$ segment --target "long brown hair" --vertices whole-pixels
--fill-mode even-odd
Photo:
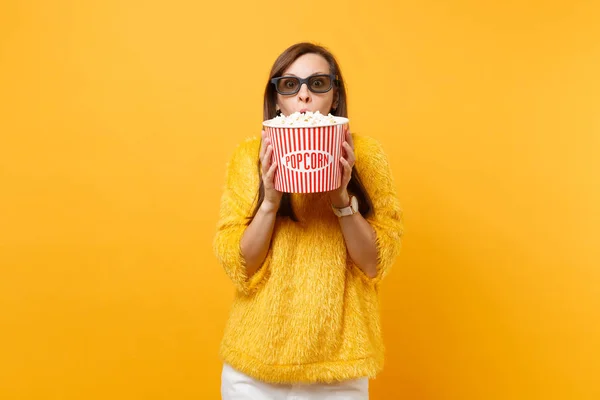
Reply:
[[[300,57],[306,54],[317,54],[323,57],[328,62],[331,74],[337,76],[337,80],[333,90],[335,90],[334,99],[337,95],[337,106],[330,111],[332,115],[344,117],[348,117],[347,99],[345,83],[338,63],[332,53],[323,47],[312,43],[305,42],[295,44],[286,49],[276,60],[271,69],[264,94],[263,120],[273,119],[278,113],[276,108],[277,94],[274,86],[270,82],[271,78],[280,76]],[[361,181],[356,169],[353,169],[351,179],[348,185],[348,191],[357,196],[359,203],[359,210],[364,217],[373,212],[372,204],[369,196]],[[298,221],[292,209],[289,193],[284,193],[276,216],[288,217],[294,221]],[[258,201],[251,217],[255,216],[264,199],[264,186],[261,178],[258,190]],[[257,164],[259,175],[261,176],[260,157]]]

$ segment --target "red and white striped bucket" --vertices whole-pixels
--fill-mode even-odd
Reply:
[[[348,120],[344,118],[338,118],[343,122],[336,125],[309,127],[274,127],[265,125],[265,131],[272,144],[274,161],[279,164],[275,176],[275,189],[282,192],[293,193],[312,193],[330,191],[338,188],[341,184],[342,172],[340,161],[342,154],[342,145],[345,139],[344,134]]]

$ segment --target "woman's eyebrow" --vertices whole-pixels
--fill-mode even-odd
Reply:
[[[308,76],[321,75],[325,75],[328,73],[320,72],[316,72],[311,74]],[[298,77],[297,75],[290,73],[286,73],[281,76],[291,76]]]

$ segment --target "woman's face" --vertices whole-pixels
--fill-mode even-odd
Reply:
[[[309,90],[305,82],[296,94],[290,95],[282,95],[277,92],[277,105],[283,114],[287,116],[295,112],[304,112],[309,111],[314,112],[318,111],[325,116],[331,111],[336,93],[335,87],[325,93],[314,93]],[[303,78],[318,74],[330,74],[330,70],[329,65],[325,58],[318,54],[310,53],[301,56],[283,72],[282,76],[293,76]]]

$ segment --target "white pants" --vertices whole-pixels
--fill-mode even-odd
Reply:
[[[244,374],[234,369],[226,363],[223,368],[222,375],[221,388],[222,400],[343,400],[368,400],[369,396],[368,391],[368,378],[363,378],[330,384],[271,384],[259,381]]]

